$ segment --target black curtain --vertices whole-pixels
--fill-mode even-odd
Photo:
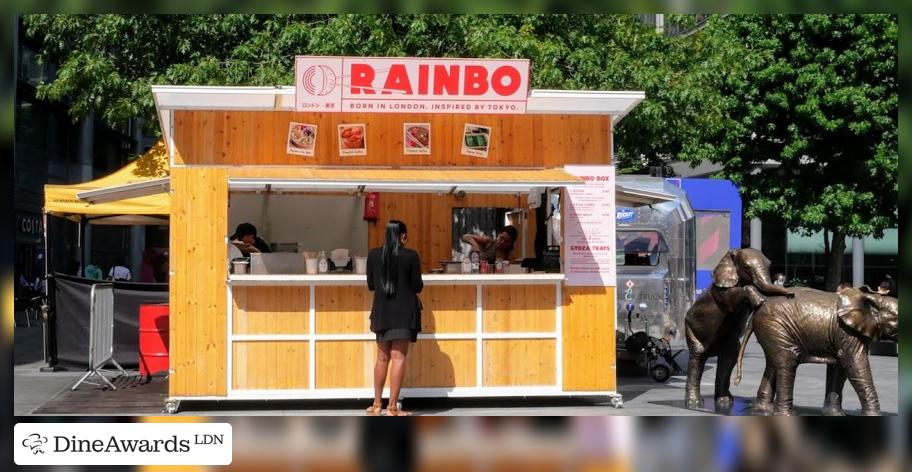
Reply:
[[[69,276],[57,273],[55,277],[54,289],[55,305],[55,328],[56,338],[57,364],[65,368],[84,369],[88,367],[90,309],[91,286],[102,281]],[[138,362],[139,306],[143,304],[153,304],[168,303],[168,285],[122,282],[114,282],[114,359],[125,368],[137,368]]]

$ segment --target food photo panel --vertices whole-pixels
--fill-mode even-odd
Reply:
[[[306,156],[314,156],[314,152],[317,129],[317,125],[291,122],[290,124],[287,143],[287,153]]]
[[[487,158],[489,149],[490,142],[491,128],[484,126],[472,124],[465,124],[461,153],[464,155]]]
[[[340,156],[367,155],[366,132],[366,126],[363,124],[344,124],[338,126],[339,134],[339,151]]]
[[[431,134],[431,128],[430,123],[404,123],[404,134],[403,138],[404,154],[417,155],[431,155],[431,150],[430,140]]]

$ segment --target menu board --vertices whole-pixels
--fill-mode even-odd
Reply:
[[[586,185],[566,187],[566,199],[563,206],[564,235],[563,239],[565,284],[569,286],[616,286],[616,263],[615,254],[616,248],[615,217],[615,167],[610,165],[602,166],[571,165],[563,168],[569,173],[582,179]]]

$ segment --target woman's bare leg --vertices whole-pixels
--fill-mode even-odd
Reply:
[[[390,397],[388,410],[396,410],[401,386],[405,371],[405,366],[410,340],[398,340],[392,341],[391,355],[392,363],[390,386]]]
[[[375,392],[374,401],[374,406],[382,405],[382,394],[386,380],[387,374],[389,368],[392,342],[378,342],[377,345],[378,348],[374,371],[374,388]]]

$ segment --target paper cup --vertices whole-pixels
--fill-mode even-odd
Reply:
[[[306,274],[310,275],[314,275],[318,273],[318,259],[312,258],[306,258],[305,261],[305,266]]]
[[[367,257],[354,257],[354,269],[356,274],[366,274],[367,264]]]

